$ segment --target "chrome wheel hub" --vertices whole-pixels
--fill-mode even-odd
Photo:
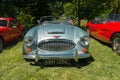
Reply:
[[[113,42],[113,48],[115,52],[120,53],[120,38],[115,38]]]

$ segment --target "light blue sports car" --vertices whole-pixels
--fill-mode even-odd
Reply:
[[[67,60],[71,59],[78,63],[79,59],[87,58],[91,57],[91,56],[88,51],[89,45],[90,44],[89,37],[86,32],[81,29],[80,28],[75,26],[71,24],[72,22],[73,21],[69,18],[56,17],[44,16],[38,21],[40,24],[34,27],[27,32],[24,38],[23,51],[23,56],[25,60],[29,61],[40,62],[40,60],[51,60],[51,59],[55,60],[59,60],[58,63],[61,63],[60,60]]]

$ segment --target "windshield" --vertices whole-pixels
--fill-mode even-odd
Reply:
[[[56,24],[63,22],[69,22],[71,19],[68,17],[61,16],[63,17],[57,16],[45,16],[40,18],[40,23],[46,22],[47,23],[55,23],[53,24],[57,23]]]
[[[107,22],[116,22],[120,21],[120,14],[110,14],[110,15],[98,17],[96,17],[92,20],[91,21],[92,23],[99,24]]]
[[[0,20],[0,26],[7,26],[7,21],[5,20]]]
[[[110,14],[108,17],[108,21],[120,21],[120,15],[118,14]]]

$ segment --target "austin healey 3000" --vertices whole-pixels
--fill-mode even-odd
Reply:
[[[88,51],[89,45],[90,44],[89,37],[86,32],[81,29],[80,28],[75,26],[71,24],[72,22],[73,21],[69,18],[53,17],[46,16],[48,17],[41,17],[43,18],[39,20],[40,22],[41,23],[31,29],[27,32],[24,38],[23,51],[23,56],[25,60],[30,61],[40,62],[40,60],[43,60],[48,59],[46,60],[55,59],[64,59],[68,60],[71,59],[77,62],[80,60],[78,59],[85,59],[91,57],[91,56]]]

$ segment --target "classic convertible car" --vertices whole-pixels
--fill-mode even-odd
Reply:
[[[79,59],[88,58],[91,56],[88,51],[90,40],[89,42],[89,38],[86,32],[79,28],[75,26],[74,26],[70,23],[70,19],[66,18],[56,17],[52,17],[46,16],[48,17],[42,17],[42,19],[40,19],[40,24],[35,27],[34,27],[27,32],[24,38],[23,52],[23,56],[26,61],[29,61],[40,62],[40,60],[53,59],[66,59],[64,60],[72,59],[77,62]]]
[[[24,37],[25,27],[24,25],[19,23],[18,20],[17,20],[14,18],[4,17],[0,17],[0,53],[2,50],[4,45],[5,45],[16,39],[18,39],[20,37]]]
[[[97,17],[92,20],[89,22],[87,24],[85,28],[88,34],[101,41],[112,44],[112,47],[113,51],[114,51],[120,55],[120,14],[111,14],[106,17]]]

